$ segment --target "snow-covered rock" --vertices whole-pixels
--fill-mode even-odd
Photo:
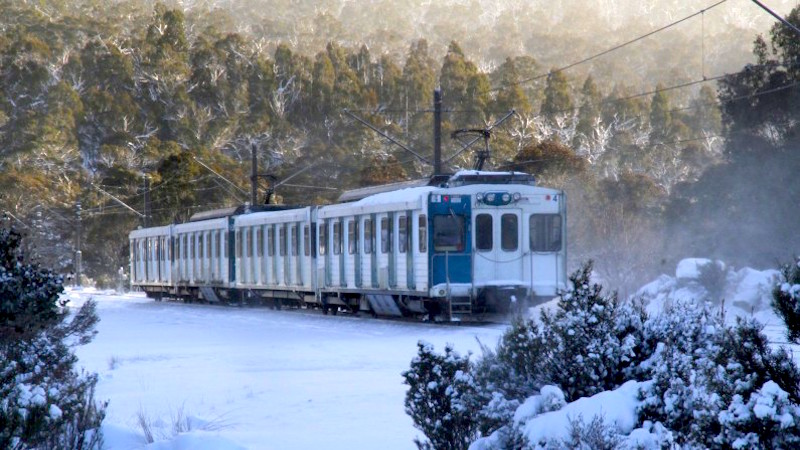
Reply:
[[[708,264],[712,263],[712,260],[704,258],[686,258],[679,262],[676,269],[675,276],[678,280],[697,280],[700,276],[700,268]]]

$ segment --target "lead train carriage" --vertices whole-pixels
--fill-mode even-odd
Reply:
[[[382,192],[347,203],[305,207],[263,206],[264,212],[242,207],[198,214],[188,223],[134,230],[130,234],[131,284],[154,298],[175,297],[216,302],[262,301],[276,305],[289,304],[334,310],[368,311],[378,315],[425,315],[446,317],[503,313],[514,307],[550,298],[566,287],[566,206],[563,191],[534,186],[532,177],[526,174],[461,171],[440,187],[420,186]]]

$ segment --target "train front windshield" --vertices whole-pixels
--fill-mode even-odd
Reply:
[[[464,250],[465,230],[465,221],[464,216],[450,215],[435,215],[433,222],[434,233],[433,238],[434,251],[439,252],[460,252]]]

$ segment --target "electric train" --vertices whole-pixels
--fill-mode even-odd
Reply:
[[[382,316],[422,316],[443,320],[503,313],[553,297],[566,288],[566,199],[563,191],[536,186],[532,175],[516,172],[464,171],[436,181],[408,182],[349,191],[336,204],[316,206],[263,205],[242,207],[198,213],[187,223],[136,229],[129,234],[131,286],[158,300],[166,297],[222,303],[258,302],[276,306],[319,308],[326,312],[365,312]]]

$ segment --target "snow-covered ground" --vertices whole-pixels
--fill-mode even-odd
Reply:
[[[316,312],[190,305],[170,302],[158,303],[136,294],[126,295],[73,290],[65,293],[76,306],[91,297],[97,301],[100,322],[94,342],[77,350],[80,366],[99,375],[96,398],[110,401],[104,426],[106,449],[145,449],[358,449],[379,447],[383,450],[414,448],[413,439],[419,434],[404,411],[403,402],[406,389],[401,375],[417,352],[416,342],[422,338],[442,350],[446,342],[453,343],[459,352],[479,352],[479,342],[494,345],[505,327],[446,326],[341,316],[324,316]],[[155,442],[147,445],[139,419],[149,423]],[[175,423],[192,430],[174,433]]]
[[[429,341],[441,352],[445,343],[453,343],[457,351],[480,353],[478,340],[493,347],[506,327],[446,326],[343,316],[328,316],[306,311],[275,311],[264,308],[238,308],[154,302],[136,294],[118,295],[87,290],[66,292],[74,306],[94,297],[101,320],[95,341],[77,350],[82,367],[99,374],[97,398],[110,401],[104,426],[106,449],[303,449],[314,448],[339,449],[380,448],[384,450],[414,448],[413,440],[419,433],[403,410],[405,390],[401,375],[415,354],[417,340]],[[776,344],[784,342],[783,325],[770,309],[770,293],[778,271],[728,268],[723,291],[729,321],[737,315],[753,315],[766,325],[765,332]],[[636,403],[637,383],[630,383],[617,390],[573,402],[556,411],[532,417],[526,426],[535,438],[545,432],[557,437],[566,432],[568,417],[578,414],[588,418],[599,412],[629,433]],[[648,298],[650,313],[659,313],[666,303],[680,298],[701,299],[708,293],[698,280],[698,267],[708,260],[692,259],[681,261],[674,274],[662,276],[643,287],[636,295]],[[643,446],[652,433],[636,429],[630,438]],[[148,424],[155,443],[147,444],[142,421]],[[553,303],[534,308],[532,312],[554,307]]]

